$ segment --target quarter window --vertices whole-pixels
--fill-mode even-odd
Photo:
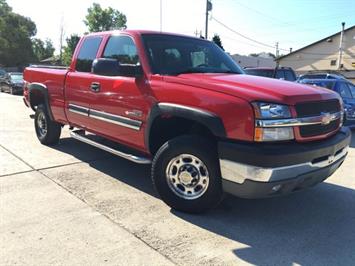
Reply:
[[[138,64],[139,62],[139,58],[138,56],[136,47],[133,41],[130,37],[126,36],[111,36],[105,48],[103,56],[105,58],[111,58],[116,59],[118,60],[120,64]]]
[[[85,39],[83,44],[80,49],[76,64],[76,70],[82,72],[91,72],[92,65],[93,61],[96,57],[102,38],[103,37],[90,37],[86,39]]]

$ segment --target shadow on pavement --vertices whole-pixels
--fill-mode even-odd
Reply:
[[[257,265],[290,265],[296,263],[303,265],[354,265],[355,257],[355,190],[327,183],[322,183],[313,188],[283,197],[255,200],[246,200],[228,196],[217,209],[202,215],[189,215],[172,210],[171,212],[177,217],[204,229],[229,239],[244,244],[248,247],[232,250],[236,256],[245,261]],[[157,197],[150,180],[150,166],[138,165],[117,157],[106,154],[102,159],[87,162],[93,168],[150,195]],[[73,149],[67,147],[77,146],[77,141],[73,139],[65,139],[65,146],[60,149],[60,145],[53,148],[69,153],[78,158],[84,160],[86,151],[97,148],[87,147],[83,150]],[[353,134],[351,146],[355,148],[355,134]]]

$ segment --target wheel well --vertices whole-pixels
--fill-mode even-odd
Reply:
[[[45,104],[45,96],[43,92],[39,90],[31,90],[30,93],[29,98],[30,104],[32,109],[35,110],[38,105],[41,104]]]
[[[159,116],[154,120],[152,124],[151,129],[149,136],[149,149],[151,154],[155,154],[160,147],[168,140],[179,136],[186,135],[198,135],[207,138],[211,139],[212,141],[216,141],[216,136],[204,125],[198,122],[189,119],[178,117],[167,117]]]

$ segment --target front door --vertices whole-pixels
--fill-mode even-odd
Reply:
[[[94,131],[112,139],[134,147],[140,150],[144,150],[144,122],[147,116],[149,109],[149,105],[144,94],[147,90],[148,83],[146,83],[144,78],[117,76],[113,77],[96,75],[92,78],[99,88],[95,95],[95,99],[91,102],[90,109],[90,118],[96,120],[95,124]],[[132,38],[126,35],[113,35],[109,38],[101,57],[117,59],[120,64],[139,64],[139,58],[135,44]]]

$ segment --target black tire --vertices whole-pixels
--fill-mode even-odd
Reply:
[[[37,137],[42,144],[47,145],[54,145],[58,143],[60,138],[61,130],[61,124],[51,120],[46,109],[44,105],[39,105],[36,110],[35,114],[34,123]],[[44,122],[47,123],[43,126],[40,124]]]
[[[213,143],[202,137],[186,135],[188,136],[184,136],[178,137],[167,142],[159,149],[154,158],[152,165],[152,178],[155,188],[163,201],[173,209],[189,213],[199,213],[204,212],[217,206],[222,199],[223,195],[220,170],[219,165],[219,161],[217,157],[217,149]],[[187,199],[178,195],[171,182],[175,183],[175,177],[168,180],[168,176],[167,172],[173,160],[178,160],[179,156],[184,156],[183,154],[191,155],[200,160],[200,161],[207,169],[208,179],[207,188],[204,188],[204,192],[199,197],[192,199],[191,198]],[[182,180],[178,174],[178,184]],[[181,173],[182,166],[177,171]],[[198,179],[200,179],[202,175],[198,174]],[[190,192],[188,187],[185,193]],[[192,193],[196,193],[194,189]]]

